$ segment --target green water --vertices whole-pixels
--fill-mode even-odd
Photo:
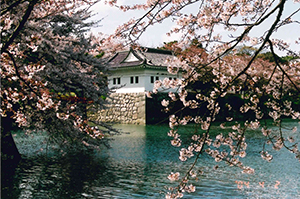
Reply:
[[[178,171],[182,173],[188,168],[188,164],[181,162],[178,158],[178,149],[170,146],[170,139],[167,135],[168,126],[154,126],[116,125],[116,127],[127,133],[115,137],[111,144],[111,149],[104,149],[94,154],[85,154],[77,152],[67,154],[58,159],[51,155],[51,150],[47,151],[50,155],[46,156],[45,149],[42,153],[39,149],[46,146],[41,135],[30,137],[19,134],[14,136],[19,149],[28,158],[20,163],[13,176],[9,188],[2,192],[2,198],[112,198],[164,198],[165,187],[175,185],[167,179],[168,173]],[[253,175],[242,174],[239,169],[232,168],[220,163],[217,171],[212,168],[217,164],[210,158],[204,155],[196,166],[205,172],[197,181],[193,183],[196,187],[196,193],[186,194],[183,198],[300,198],[300,164],[290,152],[284,150],[273,152],[274,160],[270,163],[261,159],[259,152],[262,148],[263,138],[259,131],[251,131],[247,136],[248,143],[247,156],[244,163],[256,169]],[[189,137],[192,127],[182,129],[183,137]],[[223,130],[214,126],[213,130],[216,134]],[[299,129],[294,135],[300,141]],[[299,124],[291,121],[290,126],[297,125],[300,130]],[[286,131],[285,135],[290,135],[292,131]]]

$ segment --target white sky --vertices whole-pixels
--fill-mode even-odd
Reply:
[[[101,32],[105,34],[112,34],[117,27],[126,22],[131,18],[138,18],[146,12],[143,10],[139,11],[135,11],[123,12],[117,8],[106,5],[102,2],[100,2],[93,7],[94,12],[97,13],[94,19],[103,19],[100,24],[102,26],[97,28],[92,29],[93,33]],[[172,28],[175,24],[168,20],[161,24],[157,24],[146,31],[139,41],[141,45],[149,47],[155,47],[162,46],[164,42],[172,41],[180,39],[180,35],[174,35],[170,37],[172,38],[166,36],[166,32]],[[284,39],[290,45],[293,50],[300,51],[300,46],[293,43],[295,39],[300,37],[300,24],[296,24],[292,25],[287,25],[284,29],[280,29],[279,31],[274,34],[277,38]],[[289,1],[286,7],[286,11],[290,12],[300,8],[300,4]],[[266,23],[251,34],[258,37],[262,30],[266,31],[266,27],[271,25]],[[132,3],[137,2],[142,2],[139,0],[118,0],[120,5],[126,4],[126,2]],[[292,18],[300,21],[300,13],[299,13]],[[227,37],[224,31],[220,30],[220,32],[225,39]]]
[[[116,28],[129,20],[134,17],[136,19],[144,14],[144,10],[137,11],[121,12],[118,8],[109,6],[105,4],[101,2],[97,4],[92,8],[97,14],[94,19],[104,19],[100,23],[100,27],[92,29],[92,32],[96,33],[97,32],[101,32],[105,34],[113,34]],[[173,41],[180,38],[180,36],[174,37],[170,38],[166,36],[166,32],[171,29],[173,24],[169,21],[161,24],[158,24],[154,27],[150,27],[147,31],[141,38],[139,42],[144,46],[151,47],[155,47],[162,46],[164,42]],[[127,0],[123,0],[119,2],[121,4]]]

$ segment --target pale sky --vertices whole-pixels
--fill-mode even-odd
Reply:
[[[97,32],[101,32],[105,34],[110,34],[114,33],[115,29],[119,26],[128,21],[133,17],[137,18],[143,15],[145,11],[136,11],[138,10],[126,12],[121,11],[117,8],[106,5],[104,3],[100,2],[93,7],[93,10],[98,13],[93,19],[99,19],[104,18],[100,23],[101,27],[95,28],[91,31],[95,33]],[[169,20],[161,24],[158,24],[154,27],[150,27],[147,31],[141,38],[139,42],[144,46],[151,47],[155,47],[162,46],[163,42],[178,40],[181,37],[178,35],[171,38],[166,36],[166,32],[171,29],[172,25]],[[121,3],[128,1],[129,0],[122,0]],[[130,0],[131,4],[134,1]]]
[[[106,5],[101,2],[92,7],[93,11],[98,14],[93,19],[99,19],[103,18],[103,20],[100,27],[92,29],[93,33],[101,32],[105,34],[112,34],[117,27],[123,23],[127,22],[131,17],[137,18],[143,15],[145,12],[144,10],[136,11],[122,12],[117,8]],[[139,41],[141,45],[149,47],[155,47],[162,46],[164,41],[165,42],[177,40],[181,37],[179,34],[170,37],[166,36],[166,32],[171,29],[172,26],[175,26],[175,23],[172,23],[170,19],[161,24],[157,24],[146,31]],[[295,45],[292,41],[300,37],[300,24],[296,24],[292,25],[288,25],[284,28],[274,34],[278,38],[284,39],[289,44],[293,50],[300,51],[300,45]],[[300,4],[290,1],[286,6],[286,10],[290,12],[300,8]],[[261,27],[256,29],[255,32],[252,32],[252,36],[259,36],[262,30],[266,31],[264,30],[271,24],[266,23]],[[138,2],[142,2],[139,0],[119,0],[119,5],[126,4],[127,1],[131,3]],[[223,36],[224,40],[227,37],[226,32],[220,29],[219,32]],[[300,21],[300,13],[299,13],[292,18]]]

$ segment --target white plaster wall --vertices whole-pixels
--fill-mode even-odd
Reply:
[[[136,93],[148,91],[152,91],[153,89],[154,83],[151,83],[151,76],[155,77],[154,78],[154,82],[155,81],[157,76],[159,80],[163,80],[165,78],[180,78],[180,75],[173,75],[168,73],[167,71],[157,70],[145,69],[147,70],[142,70],[131,71],[115,72],[109,78],[109,88],[111,88],[115,86],[117,86],[125,85],[125,86],[121,88],[116,90],[116,93]],[[121,84],[119,85],[118,84],[114,85],[113,82],[113,78],[117,78],[120,77],[121,79]],[[137,85],[135,82],[135,76],[139,76],[139,82]],[[134,76],[134,82],[132,85],[130,82],[130,78]],[[175,92],[177,90],[171,89],[164,92],[168,92],[171,91]]]
[[[116,72],[109,77],[109,88],[111,88],[117,86],[124,86],[121,88],[116,90],[117,93],[132,93],[145,92],[145,78],[143,72],[139,70],[140,71],[130,71],[120,72]],[[114,86],[113,82],[113,78],[117,78],[120,77],[121,79],[121,83],[120,85],[116,84]],[[137,75],[138,77],[138,83],[135,83],[135,78]],[[132,80],[134,80],[133,84],[130,82],[131,78],[132,76],[134,79]]]
[[[154,82],[156,79],[157,76],[158,78],[158,79],[162,81],[166,78],[181,78],[180,75],[173,75],[167,72],[168,71],[154,70],[145,70],[144,72],[146,81],[145,86],[145,90],[148,91],[152,91],[153,89],[154,83],[151,83],[151,76],[155,77],[154,78]],[[164,92],[175,91],[174,89],[173,89],[169,89]],[[161,90],[162,89],[158,90],[161,91]]]

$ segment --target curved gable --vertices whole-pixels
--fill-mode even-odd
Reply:
[[[130,51],[126,58],[121,62],[132,62],[141,61],[134,53]]]

